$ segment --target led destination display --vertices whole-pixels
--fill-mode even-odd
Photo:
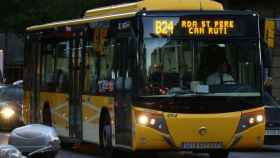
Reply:
[[[229,35],[231,30],[233,30],[235,26],[235,21],[233,20],[181,20],[180,25],[181,29],[185,29],[186,34],[189,35],[202,35],[200,36],[207,35]],[[155,34],[160,35],[166,35],[164,36],[172,35],[174,34],[175,22],[176,21],[170,20],[155,20],[154,22],[154,26]]]
[[[254,16],[240,16],[237,18],[233,16],[220,16],[214,17],[209,16],[207,17],[201,17],[197,16],[189,17],[150,17],[144,18],[145,36],[160,37],[169,37],[173,36],[178,37],[199,37],[203,38],[214,37],[231,37],[252,36],[256,36],[258,31],[258,24],[255,23]]]
[[[181,23],[181,28],[186,29],[186,33],[189,35],[229,35],[232,30],[234,29],[235,25],[234,26],[235,22],[234,20],[182,20]]]

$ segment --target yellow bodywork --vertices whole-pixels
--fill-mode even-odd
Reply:
[[[114,99],[113,97],[99,96],[83,95],[82,98],[82,102],[83,122],[83,138],[85,141],[94,143],[98,144],[99,142],[99,127],[101,112],[102,108],[106,108],[108,111],[112,119],[113,118],[114,118],[113,108],[114,104]]]
[[[222,4],[211,0],[163,0],[165,1],[159,0],[145,0],[137,2],[120,5],[117,5],[89,10],[85,13],[85,17],[95,17],[112,15],[117,14],[122,14],[132,12],[138,12],[142,10],[149,11],[197,11],[197,10],[201,11],[210,10],[223,10],[223,8]]]
[[[113,112],[114,99],[111,97],[98,96],[84,95],[82,99],[83,129],[84,140],[95,143],[99,143],[99,127],[100,113],[102,108],[105,108],[110,111],[111,117],[114,117]],[[52,124],[57,130],[60,136],[64,136],[68,137],[69,135],[69,95],[65,93],[49,92],[40,92],[40,104],[38,109],[42,120],[42,114],[43,108],[45,104],[49,104],[51,109]],[[24,97],[24,118],[25,124],[30,124],[30,104],[31,92],[25,90]]]
[[[52,123],[53,127],[55,127],[60,135],[65,137],[69,136],[69,95],[64,93],[60,93],[52,92],[54,93],[48,92],[41,92],[40,95],[40,106],[39,110],[41,115],[45,104],[49,104],[51,109],[51,113]]]
[[[209,10],[215,11],[219,11],[223,10],[223,4],[210,0],[153,0],[144,0],[138,2],[119,5],[115,5],[107,7],[99,8],[86,11],[84,17],[79,19],[70,20],[55,22],[39,25],[29,27],[25,30],[30,31],[37,31],[49,29],[55,29],[61,27],[84,25],[99,21],[118,19],[126,18],[135,16],[138,12],[142,10],[149,11],[211,11]]]
[[[236,133],[239,123],[241,115],[241,112],[237,112],[218,114],[181,114],[167,113],[139,108],[134,108],[135,110],[147,112],[156,112],[162,114],[166,122],[169,133],[164,133],[153,128],[138,124],[136,116],[133,116],[133,143],[132,150],[171,150],[175,149],[180,150],[183,142],[223,142],[225,149],[259,149],[263,146],[265,123],[261,123],[246,130],[240,133]],[[115,117],[113,112],[114,100],[112,97],[108,97],[86,95],[82,96],[83,128],[84,140],[95,143],[99,143],[99,125],[100,113],[102,108],[107,108],[109,111],[112,119]],[[40,99],[41,103],[39,109],[42,113],[43,105],[48,101],[51,108],[52,114],[53,125],[57,130],[60,136],[67,136],[69,129],[69,98],[67,94],[46,92],[40,92]],[[25,123],[29,123],[30,114],[29,116],[30,108],[29,104],[30,100],[31,92],[26,91],[24,96],[24,113]],[[206,127],[209,131],[206,136],[199,135],[198,130],[202,127]],[[257,109],[248,110],[243,112],[247,113],[247,112],[264,110],[262,107]]]
[[[162,113],[166,122],[167,127],[169,132],[168,134],[147,126],[137,123],[135,116],[134,117],[135,126],[133,148],[135,150],[182,150],[182,144],[187,142],[200,143],[218,142],[222,142],[224,149],[261,149],[263,145],[264,139],[264,134],[265,124],[264,122],[250,128],[240,133],[236,133],[239,126],[241,115],[241,111],[237,112],[218,114],[182,114],[166,113]],[[208,133],[205,135],[201,135],[198,130],[204,127],[208,129]],[[264,111],[264,108],[252,109],[254,110],[242,111],[246,113],[246,112],[262,110]],[[136,108],[134,109],[138,111],[140,110],[148,112],[152,110]]]
[[[100,113],[102,108],[105,108],[109,110],[109,112],[112,112],[113,108],[113,103],[114,105],[113,98],[111,97],[95,96],[85,95],[83,97],[82,95],[83,100],[82,105],[83,117],[83,121],[86,121],[90,123],[91,124],[99,124],[100,117]]]

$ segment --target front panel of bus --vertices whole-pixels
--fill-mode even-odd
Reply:
[[[143,29],[139,55],[139,63],[137,83],[138,96],[134,103],[134,122],[133,149],[138,150],[148,149],[155,150],[207,150],[230,149],[257,149],[262,148],[265,123],[264,109],[261,103],[262,90],[261,81],[261,63],[259,43],[258,15],[254,13],[230,12],[161,12],[146,12],[141,14],[141,25]]]

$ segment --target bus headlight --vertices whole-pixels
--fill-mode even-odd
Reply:
[[[255,118],[253,117],[252,116],[249,120],[250,125],[251,124],[254,124],[255,122]]]
[[[143,125],[147,125],[149,121],[149,120],[148,116],[144,115],[142,115],[138,117],[138,123],[142,124]]]
[[[259,122],[263,122],[264,118],[264,116],[262,115],[257,115],[256,119],[258,123]]]
[[[166,122],[162,113],[155,112],[151,112],[143,111],[136,110],[135,113],[136,119],[138,124],[155,129],[159,131],[167,134],[169,133],[168,130],[166,123]]]
[[[1,110],[1,115],[2,115],[4,119],[9,119],[15,115],[15,111],[11,108],[8,107],[4,108]]]
[[[242,113],[239,125],[237,132],[238,133],[242,132],[247,129],[257,125],[264,122],[265,118],[264,117],[264,112],[263,110],[259,110],[259,111],[250,112],[244,113]]]

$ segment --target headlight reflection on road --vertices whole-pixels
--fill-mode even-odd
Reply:
[[[8,107],[5,108],[1,110],[1,115],[2,115],[4,119],[9,119],[14,116],[15,112],[14,110]]]

